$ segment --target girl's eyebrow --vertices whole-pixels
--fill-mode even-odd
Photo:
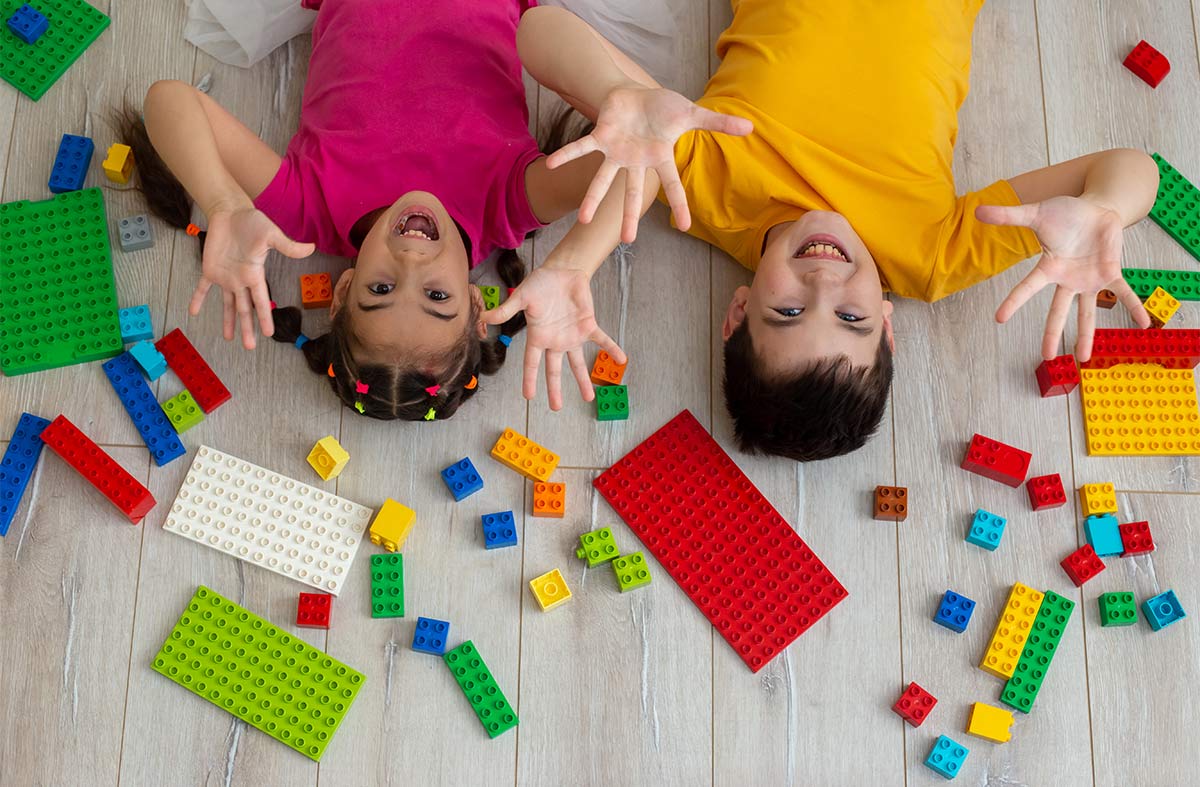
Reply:
[[[394,303],[394,301],[389,301],[385,303],[371,304],[359,303],[358,308],[364,312],[370,312],[390,308]],[[427,307],[422,307],[422,311],[431,316],[443,321],[449,322],[455,320],[458,316],[457,312],[449,315],[441,313]]]

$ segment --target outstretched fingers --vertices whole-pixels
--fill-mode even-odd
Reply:
[[[196,288],[190,301],[188,311],[191,316],[197,316],[206,297],[213,284],[206,278],[202,277],[198,283]]]
[[[599,144],[592,133],[564,146],[547,157],[546,164],[547,168],[552,170],[572,161],[587,155],[599,149]]]
[[[1110,287],[1134,320],[1140,329],[1148,329],[1151,325],[1151,319],[1141,300],[1126,281],[1122,277],[1119,281],[1112,283]]]
[[[267,285],[265,280],[255,285],[251,292],[255,311],[258,317],[260,330],[264,336],[273,336],[274,330],[273,317],[271,307],[271,301]]]
[[[522,394],[526,400],[533,400],[536,395],[538,374],[544,352],[543,348],[537,346],[527,341],[524,359]]]
[[[685,190],[674,162],[670,161],[655,168],[671,209],[676,226],[680,231],[687,231],[690,227],[691,222],[690,211]]]
[[[235,295],[235,302],[238,320],[241,329],[243,345],[248,351],[256,347],[256,338],[254,328],[254,314],[253,305],[249,290],[240,288]]]
[[[641,167],[628,167],[626,173],[626,186],[621,236],[622,243],[631,243],[636,239],[638,224],[640,219],[644,189],[645,169]]]
[[[996,322],[1004,324],[1034,295],[1051,282],[1036,266],[1024,279],[1015,286],[1000,306],[995,315]]]
[[[585,224],[590,223],[613,182],[620,170],[618,166],[606,158],[597,171],[581,203],[578,216],[580,222]]]
[[[1057,357],[1061,341],[1071,306],[1075,293],[1059,285],[1056,289],[1047,317],[1042,347],[1042,356],[1046,361]]]
[[[590,379],[590,375],[584,360],[581,348],[576,348],[567,352],[569,362],[584,402],[593,401],[595,397],[594,388]]]
[[[562,409],[563,403],[561,388],[561,383],[563,359],[563,353],[559,351],[547,351],[546,356],[546,381],[550,409],[557,412]]]
[[[486,325],[500,325],[509,320],[524,308],[524,299],[521,291],[518,287],[506,300],[495,308],[482,313],[481,318]]]
[[[619,345],[600,328],[597,326],[588,337],[588,340],[594,343],[602,350],[608,353],[614,360],[618,364],[626,364],[628,360],[626,355]]]
[[[975,215],[978,220],[987,224],[1003,226],[1022,226],[1035,229],[1039,208],[1038,202],[1015,206],[980,205],[976,208]]]
[[[1078,300],[1077,308],[1078,316],[1078,331],[1076,341],[1075,354],[1080,364],[1089,361],[1092,354],[1094,339],[1096,311],[1096,298],[1090,294],[1081,294]]]

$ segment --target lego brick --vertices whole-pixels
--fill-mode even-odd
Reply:
[[[145,214],[140,214],[121,219],[118,223],[118,240],[123,251],[128,253],[153,247],[155,242],[150,222]]]
[[[554,569],[530,581],[530,587],[541,609],[547,611],[561,605],[571,598],[572,594],[561,573],[558,569]]]
[[[1090,544],[1085,544],[1062,560],[1060,564],[1065,572],[1075,585],[1079,587],[1105,569],[1105,565],[1099,558]]]
[[[450,623],[446,621],[422,617],[418,617],[411,650],[432,655],[444,656],[446,647],[446,641],[449,633]]]
[[[1200,191],[1159,154],[1155,153],[1153,157],[1159,167],[1160,181],[1156,201],[1149,214],[1150,218],[1179,243],[1195,258],[1200,259]]]
[[[945,735],[941,735],[934,743],[930,752],[924,762],[925,766],[948,779],[954,779],[961,769],[969,752],[967,748],[957,743]]]
[[[1164,328],[1180,307],[1181,303],[1161,287],[1156,287],[1150,296],[1144,301],[1144,307],[1149,315],[1153,329],[1160,329]]]
[[[13,36],[0,36],[0,77],[36,102],[110,24],[109,18],[83,0],[36,0],[37,10],[48,20],[48,30],[31,45]],[[15,0],[4,0],[0,5],[0,10],[15,8]]]
[[[606,527],[584,533],[580,537],[580,545],[576,551],[577,558],[586,559],[589,569],[608,562],[619,556],[619,552],[610,528]]]
[[[506,466],[535,482],[548,481],[559,462],[558,456],[513,430],[506,429],[492,448],[491,456]]]
[[[874,520],[900,522],[907,519],[907,500],[908,490],[904,487],[881,486],[876,487],[874,491],[873,516]]]
[[[232,398],[228,390],[197,351],[180,329],[176,328],[161,338],[155,346],[165,357],[169,365],[204,412],[209,413]]]
[[[324,593],[316,593],[300,592],[298,598],[296,624],[299,627],[329,629],[331,616],[332,596]]]
[[[612,562],[619,589],[622,593],[642,587],[651,583],[651,576],[643,554],[639,551],[631,554],[617,557]]]
[[[1115,292],[1110,289],[1102,289],[1097,293],[1096,300],[1096,306],[1101,309],[1112,310],[1117,304],[1119,299]]]
[[[148,380],[153,381],[164,375],[168,368],[165,357],[158,351],[150,341],[141,341],[132,345],[127,352],[132,357]]]
[[[947,590],[933,617],[933,622],[958,633],[965,632],[973,613],[976,603],[972,600],[953,591]]]
[[[1124,66],[1152,88],[1156,88],[1170,71],[1170,63],[1164,55],[1142,39],[1127,56],[1123,62]]]
[[[1170,370],[1151,364],[1124,364],[1105,369],[1083,369],[1081,400],[1088,455],[1200,455],[1200,411],[1198,407],[1194,374],[1190,369]]]
[[[478,285],[484,305],[486,310],[491,310],[497,308],[500,302],[500,288],[495,286]]]
[[[1101,484],[1087,484],[1079,487],[1079,496],[1082,513],[1085,517],[1103,514],[1116,514],[1118,510],[1115,488],[1112,483],[1103,483]]]
[[[1015,488],[1025,481],[1032,455],[1029,453],[976,433],[972,438],[961,465],[963,469],[1002,483]]]
[[[1111,592],[1102,594],[1098,599],[1100,620],[1103,627],[1127,626],[1137,624],[1137,606],[1134,594],[1130,592]]]
[[[64,133],[60,142],[48,184],[49,190],[56,194],[83,189],[94,151],[94,143],[90,138]]]
[[[607,385],[597,387],[595,391],[595,398],[597,409],[597,421],[604,421],[627,420],[630,412],[627,387],[623,385]]]
[[[1045,398],[1068,394],[1076,388],[1080,380],[1078,368],[1073,355],[1063,355],[1051,360],[1044,361],[1037,367],[1035,374],[1041,397]]]
[[[476,649],[472,641],[468,640],[443,656],[444,662],[450,670],[490,738],[494,738],[518,725],[519,721],[514,711],[495,681],[491,672]]]
[[[161,404],[161,410],[167,417],[177,433],[181,434],[199,424],[204,420],[204,413],[188,391],[184,390]]]
[[[910,682],[908,687],[894,705],[892,710],[913,727],[919,727],[937,704],[938,699],[914,682]]]
[[[975,514],[965,540],[970,543],[990,551],[995,551],[1001,542],[1007,522],[1006,518],[993,514],[982,509],[978,509]]]
[[[118,317],[122,343],[127,344],[153,339],[153,330],[151,316],[148,305],[137,306],[119,309]]]
[[[119,143],[113,143],[107,150],[105,159],[102,163],[102,168],[108,180],[121,184],[127,184],[132,174],[134,163],[132,149],[127,145]]]
[[[40,439],[88,481],[134,524],[138,524],[157,502],[148,490],[64,416],[60,415],[41,431]]]
[[[205,446],[200,447],[163,525],[163,529],[333,595],[340,593],[372,513],[371,509]]]
[[[1124,549],[1117,519],[1113,514],[1102,514],[1087,517],[1084,524],[1085,534],[1087,542],[1100,557],[1120,555]]]
[[[328,481],[339,476],[349,461],[350,455],[333,436],[327,436],[317,441],[307,457],[307,462],[322,479]]]
[[[1035,621],[1023,649],[1021,657],[1013,674],[1002,691],[1001,702],[1023,713],[1029,713],[1043,683],[1066,626],[1076,604],[1052,591],[1046,591]]]
[[[596,358],[590,376],[593,383],[597,385],[616,385],[621,383],[628,364],[617,364],[611,355],[605,351],[600,350]]]
[[[511,511],[504,511],[481,516],[481,523],[486,549],[491,549],[516,546],[518,541],[514,517]]]
[[[155,462],[160,467],[186,454],[186,450],[175,429],[164,413],[131,354],[127,352],[104,363],[102,367],[104,372]]]
[[[1123,547],[1123,556],[1130,556],[1150,553],[1156,548],[1153,539],[1147,520],[1122,524],[1118,528]]]
[[[42,202],[17,201],[0,205],[0,371],[9,376],[113,357],[123,352],[103,199],[98,188],[64,194]]]
[[[369,538],[372,544],[380,546],[389,552],[396,552],[402,548],[415,522],[415,511],[388,497],[378,512],[369,530]]]
[[[1144,300],[1152,294],[1156,288],[1162,288],[1180,301],[1200,301],[1200,272],[1194,271],[1143,269],[1124,268],[1122,272],[1123,277],[1138,297]]]
[[[1105,369],[1122,364],[1155,364],[1170,369],[1191,369],[1200,364],[1200,329],[1097,329],[1094,336],[1093,354],[1090,360],[1081,366],[1085,369]]]
[[[403,555],[398,553],[372,555],[371,560],[371,601],[373,618],[387,618],[404,617],[405,611],[403,572]]]
[[[760,669],[846,597],[846,590],[691,414],[686,409],[592,482],[602,495],[754,673]]]
[[[1015,670],[1030,630],[1034,622],[1043,599],[1043,593],[1016,582],[1011,589],[979,668],[1002,679],[1009,679]]]
[[[1011,738],[1011,727],[1015,719],[1010,711],[977,702],[973,704],[966,731],[970,734],[998,743],[1008,742]]]
[[[364,675],[204,586],[199,587],[151,664],[155,671],[315,761],[319,761],[365,681]]]
[[[332,304],[333,286],[330,275],[327,273],[300,275],[300,290],[303,309],[327,308]]]
[[[483,489],[483,482],[470,459],[465,457],[441,471],[441,477],[457,503]]]
[[[7,26],[17,37],[27,44],[33,45],[48,30],[48,19],[29,4],[22,4],[7,20]]]
[[[1060,507],[1066,504],[1067,500],[1060,475],[1056,473],[1029,479],[1026,485],[1031,506],[1034,511],[1046,510]]]
[[[533,494],[533,517],[546,517],[563,518],[565,511],[565,483],[545,483],[539,482],[534,485]]]
[[[1185,613],[1172,590],[1168,590],[1143,602],[1142,608],[1148,623],[1155,632],[1186,617]]]
[[[0,463],[0,537],[6,536],[16,513],[25,490],[34,472],[44,444],[40,438],[41,433],[51,422],[28,413],[22,413]]]

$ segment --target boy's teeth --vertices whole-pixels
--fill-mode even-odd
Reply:
[[[845,260],[845,257],[837,247],[830,244],[817,242],[807,245],[801,252],[800,256],[805,257],[809,256],[832,255]]]

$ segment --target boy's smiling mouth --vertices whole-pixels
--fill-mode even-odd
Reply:
[[[831,236],[822,234],[810,236],[803,241],[793,256],[796,259],[805,259],[828,260],[847,263],[851,262],[849,256],[836,239]]]
[[[393,229],[394,233],[402,237],[431,241],[437,241],[440,237],[436,220],[431,210],[418,206],[407,208],[400,216]]]

